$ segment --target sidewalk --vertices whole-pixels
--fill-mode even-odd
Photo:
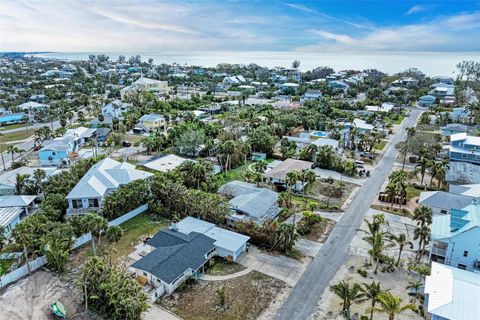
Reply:
[[[225,280],[237,278],[245,275],[254,270],[250,268],[247,268],[243,270],[232,274],[221,276],[216,276],[203,274],[201,277],[201,280],[208,281],[223,281]]]

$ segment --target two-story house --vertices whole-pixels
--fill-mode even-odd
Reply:
[[[110,158],[107,158],[95,164],[80,180],[67,196],[68,206],[67,215],[84,214],[90,211],[95,211],[100,209],[103,205],[104,197],[116,190],[121,186],[133,181],[141,179],[146,179],[154,175],[151,173],[136,169],[134,165],[126,162],[122,163]]]
[[[156,132],[164,129],[167,125],[166,120],[164,116],[159,114],[144,114],[138,121],[137,127],[134,130],[134,132]]]
[[[480,165],[480,137],[468,136],[466,132],[451,135],[450,140],[449,155],[450,161],[456,161],[467,162]]]
[[[470,205],[462,209],[452,209],[451,214],[434,216],[432,220],[431,235],[431,239],[432,243],[431,247],[430,258],[433,261],[450,265],[465,270],[471,271],[476,270],[480,271],[480,200],[476,197]]]
[[[57,138],[43,142],[43,147],[39,150],[38,155],[41,166],[54,166],[69,165],[74,152],[78,151],[82,147],[94,136],[97,129],[82,127],[72,129],[68,129],[62,137]]]

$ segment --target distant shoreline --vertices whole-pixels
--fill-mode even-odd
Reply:
[[[34,56],[70,60],[88,60],[89,54],[105,54],[116,60],[120,54],[127,57],[139,54],[144,62],[152,58],[156,64],[165,63],[169,64],[190,65],[208,67],[214,67],[220,63],[243,64],[247,65],[252,63],[271,68],[278,66],[289,67],[294,59],[301,61],[300,70],[305,71],[322,66],[328,66],[338,70],[344,70],[351,69],[355,70],[376,69],[391,74],[403,71],[409,68],[417,68],[428,75],[441,75],[450,76],[456,72],[456,64],[463,60],[473,60],[480,61],[480,52],[404,52],[400,51],[396,52],[364,52],[301,52],[293,51],[289,52],[279,51],[171,51],[167,52],[46,52],[29,54]]]

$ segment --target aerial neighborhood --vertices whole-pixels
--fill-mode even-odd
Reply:
[[[21,299],[37,301],[35,307],[27,303],[32,319],[44,319],[45,311],[65,319],[127,319],[282,319],[327,319],[480,319],[480,76],[480,62],[459,61],[456,76],[428,75],[415,68],[389,74],[376,69],[336,70],[326,66],[304,71],[299,60],[274,68],[253,64],[219,64],[215,67],[162,63],[136,55],[115,57],[104,54],[89,55],[86,59],[55,59],[37,55],[4,53],[0,55],[0,305],[12,305]],[[0,319],[26,319],[10,307],[8,315],[0,311]]]

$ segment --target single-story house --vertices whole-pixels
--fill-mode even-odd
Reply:
[[[313,163],[308,161],[292,159],[290,158],[283,161],[273,168],[265,172],[264,176],[270,184],[286,187],[286,180],[288,172],[296,171],[300,171],[305,170],[312,169]],[[295,191],[299,191],[303,189],[305,185],[301,181],[297,181],[294,187]]]
[[[122,119],[124,114],[128,109],[129,106],[125,103],[117,99],[102,107],[101,112],[104,117],[113,117],[117,118]]]
[[[31,214],[33,210],[37,208],[36,204],[34,202],[37,197],[28,195],[11,195],[7,196],[0,196],[0,208],[21,208],[23,211],[22,215],[26,215]]]
[[[417,102],[417,105],[421,107],[429,107],[435,104],[436,98],[435,96],[430,95],[426,95],[420,97]]]
[[[239,256],[247,250],[247,244],[249,237],[217,227],[213,224],[192,217],[188,217],[177,223],[173,223],[169,228],[160,231],[142,246],[142,258],[130,265],[135,271],[138,278],[143,279],[156,289],[154,299],[158,298],[165,293],[170,294],[184,282],[188,277],[197,277],[207,262],[214,256],[220,256],[231,261],[236,261]]]
[[[322,97],[322,92],[319,90],[314,90],[310,89],[305,92],[300,101],[302,102],[306,101],[315,100]]]
[[[449,168],[447,172],[445,180],[450,185],[476,184],[480,184],[480,165],[466,162],[462,162],[454,161],[449,164]]]
[[[446,265],[440,263],[432,262],[430,275],[425,278],[425,306],[432,320],[437,320],[454,319],[458,320],[469,319],[480,319],[480,306],[478,299],[480,296],[480,274],[475,272],[463,270],[458,268]]]
[[[284,83],[279,86],[280,91],[284,93],[290,91],[292,91],[296,93],[299,88],[299,84],[295,83]]]
[[[442,134],[443,135],[448,137],[454,134],[460,133],[464,133],[468,132],[469,127],[467,125],[456,123],[451,123],[441,128]]]
[[[448,192],[440,191],[428,191],[426,192],[421,192],[418,202],[420,205],[425,206],[431,208],[434,215],[441,214],[449,214],[452,209],[462,209],[467,206],[473,201],[473,197],[465,195]]]
[[[26,111],[29,113],[34,112],[38,112],[42,110],[45,110],[49,107],[47,106],[49,105],[32,101],[31,101],[24,103],[17,106],[17,109],[25,112]]]
[[[25,211],[20,207],[7,207],[3,208],[0,208],[0,226],[4,228],[4,234],[7,238],[8,237],[10,236],[13,229],[21,220],[22,213],[23,215]]]
[[[276,220],[281,210],[278,206],[278,193],[268,189],[258,187],[253,184],[235,180],[221,186],[219,189],[219,193],[229,199],[229,204],[231,212],[227,219],[227,225],[233,225],[237,222],[244,221],[251,221],[260,224],[267,220]]]
[[[16,176],[20,174],[23,175],[28,175],[30,180],[31,178],[32,180],[35,169],[39,169],[43,170],[46,174],[47,178],[53,175],[58,172],[56,168],[52,167],[53,168],[47,168],[45,167],[41,168],[29,167],[25,166],[10,170],[5,172],[0,175],[0,196],[14,195],[15,193],[16,180]]]
[[[366,111],[375,112],[387,112],[387,113],[392,111],[394,107],[394,105],[390,103],[382,103],[382,105],[380,106],[373,106],[367,105],[365,108]]]
[[[180,166],[183,162],[188,161],[193,161],[173,154],[168,154],[157,158],[143,162],[139,165],[152,170],[160,172],[166,172],[174,170]]]
[[[134,165],[126,162],[122,163],[110,158],[106,158],[92,166],[89,170],[80,180],[67,196],[68,205],[67,214],[71,215],[78,214],[84,214],[90,211],[99,210],[103,205],[104,197],[109,194],[118,189],[119,187],[135,180],[146,179],[154,175],[151,173],[136,169]]]

